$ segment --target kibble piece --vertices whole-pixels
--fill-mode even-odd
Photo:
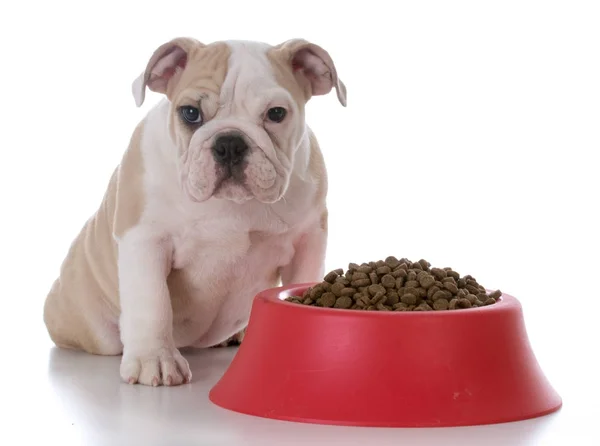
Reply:
[[[464,298],[460,298],[462,299],[458,299],[458,304],[456,305],[460,308],[465,308],[463,309],[469,308],[473,307],[472,306],[471,302],[468,299]]]
[[[417,306],[414,310],[415,311],[433,311],[433,308],[426,303],[427,302],[423,302]]]
[[[369,306],[371,304],[369,296],[363,295],[362,296],[359,300],[359,301],[364,303],[365,306]]]
[[[321,286],[317,285],[311,289],[310,294],[310,298],[314,299],[312,300],[316,300],[325,292],[324,290]]]
[[[436,279],[441,280],[441,279],[446,277],[447,276],[447,272],[445,270],[438,268],[431,268],[430,272],[431,272]]]
[[[378,275],[382,276],[383,275],[391,273],[392,271],[390,267],[386,265],[385,265],[378,267],[376,271]]]
[[[463,288],[465,288],[466,284],[466,280],[463,278],[459,278],[457,281],[457,286],[462,289]]]
[[[403,278],[405,277],[399,277],[395,279],[397,280],[396,281],[395,286],[398,290],[403,287],[405,279]]]
[[[367,279],[369,278],[368,274],[356,271],[353,275],[353,280]]]
[[[371,284],[370,278],[369,280],[368,278],[366,279],[353,280],[351,283],[352,286],[356,288],[357,287],[367,286]]]
[[[353,305],[353,301],[351,297],[347,296],[342,296],[337,299],[335,303],[335,307],[337,308],[341,308],[348,309]]]
[[[378,292],[378,293],[374,295],[371,299],[371,304],[375,305],[378,303],[385,303],[387,297],[385,293],[386,292]]]
[[[502,292],[500,290],[496,290],[489,294],[490,298],[498,299],[502,296]]]
[[[417,301],[417,299],[416,295],[410,293],[406,293],[401,296],[401,301],[406,304],[409,305],[415,305]]]
[[[417,262],[413,262],[411,265],[411,268],[415,270],[423,270],[423,268],[421,264]]]
[[[354,288],[348,287],[341,290],[341,296],[352,296],[358,291]]]
[[[392,274],[385,274],[381,279],[381,284],[386,288],[394,288],[396,285],[396,281],[393,276],[390,275]]]
[[[428,289],[434,285],[435,280],[433,276],[426,272],[424,272],[418,275],[418,279],[419,283],[423,288]]]
[[[332,307],[335,305],[336,301],[336,296],[332,293],[326,293],[321,296],[319,300],[320,304],[324,307]]]
[[[345,273],[344,277],[349,281],[351,281],[353,280],[353,276],[354,272],[349,270]]]
[[[379,293],[384,293],[385,295],[386,290],[382,285],[378,284],[373,284],[368,287],[369,294],[372,296],[374,296]]]
[[[425,259],[421,259],[417,262],[419,263],[423,270],[427,270],[430,268],[431,264],[427,261]]]
[[[376,304],[376,308],[380,311],[390,311],[389,307],[388,307],[381,302]]]
[[[458,308],[458,299],[453,299],[449,301],[449,310],[454,310]]]
[[[432,295],[431,300],[435,301],[434,302],[440,299],[445,299],[447,298],[447,294],[442,290],[440,290],[438,291]]]
[[[404,286],[408,288],[417,288],[420,286],[418,281],[416,280],[408,280],[405,284]]]
[[[335,281],[335,283],[341,283],[345,286],[349,285],[350,283],[350,282],[346,277],[342,276],[338,276]]]
[[[495,304],[496,302],[496,300],[492,297],[490,297],[482,304],[486,306],[488,305]]]
[[[344,284],[340,282],[337,282],[332,285],[331,292],[332,293],[337,297],[340,297],[342,294],[342,290],[346,288]]]
[[[354,263],[349,263],[348,268],[349,271],[353,272],[357,271],[360,266],[358,264]]]
[[[445,299],[441,298],[443,299],[437,299],[439,300],[433,302],[433,306],[434,310],[439,311],[441,311],[448,310],[449,306],[449,301]]]
[[[372,272],[373,272],[373,268],[371,266],[367,265],[362,265],[358,268],[357,268],[356,272],[359,272],[364,274],[368,274]]]
[[[376,284],[380,283],[380,281],[379,277],[376,272],[372,272],[368,274],[371,281],[371,283]]]
[[[309,297],[308,297],[302,301],[302,304],[306,305],[310,305],[313,304],[314,300]]]
[[[431,286],[433,287],[428,288],[427,293],[427,297],[428,299],[432,299],[432,298],[437,291],[440,291],[440,288],[435,285]]]
[[[393,269],[397,267],[400,263],[398,259],[397,258],[393,256],[390,256],[385,259],[386,266],[387,265]]]
[[[464,297],[472,303],[470,304],[474,304],[476,303],[478,299],[476,295],[472,294],[468,294]]]
[[[417,272],[413,271],[415,270],[410,270],[409,272],[408,270],[407,279],[405,279],[409,281],[413,280],[416,280],[417,278]]]
[[[398,303],[399,303],[400,299],[398,293],[394,291],[388,290],[387,294],[387,298],[386,302],[388,305],[392,305],[392,306]]]
[[[371,305],[367,307],[366,310],[369,311],[375,311],[376,309],[377,308],[373,305]]]
[[[450,269],[446,271],[447,276],[454,278],[455,280],[459,280],[460,278],[460,274]]]
[[[444,287],[454,295],[458,294],[458,290],[457,285],[451,282],[444,282]]]
[[[332,285],[331,283],[327,282],[322,282],[320,285],[323,289],[326,293],[327,292],[331,291]]]
[[[336,281],[334,280],[340,275],[336,273],[338,272],[336,271],[331,271],[325,276],[324,281],[332,284]]]
[[[476,287],[470,284],[467,284],[465,287],[465,288],[469,293],[477,295],[478,293],[479,295],[479,289]]]
[[[341,268],[337,269],[333,271],[336,272],[338,275],[339,276],[343,275],[344,273],[343,269]]]

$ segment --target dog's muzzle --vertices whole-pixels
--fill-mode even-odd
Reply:
[[[237,134],[227,134],[217,137],[212,148],[213,157],[218,165],[228,168],[239,165],[243,162],[249,148],[243,137]]]

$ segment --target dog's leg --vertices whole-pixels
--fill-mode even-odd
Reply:
[[[327,241],[327,231],[326,212],[321,220],[313,225],[300,239],[295,247],[295,252],[290,264],[283,268],[282,273],[282,285],[286,285],[293,284],[322,281],[324,276],[325,260]]]
[[[191,380],[191,373],[188,363],[182,356],[175,346],[173,338],[173,317],[170,296],[166,280],[171,267],[172,246],[169,240],[152,237],[148,238],[129,233],[119,245],[119,279],[121,310],[120,326],[122,343],[124,347],[120,371],[122,379],[130,383],[138,383],[146,385],[178,385]]]

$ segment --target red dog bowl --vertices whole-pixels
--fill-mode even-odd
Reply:
[[[301,295],[313,283],[267,290],[259,294],[254,301],[246,336],[229,368],[208,395],[216,405],[236,412],[273,419],[322,424],[392,427],[431,427],[477,425],[521,420],[544,415],[560,409],[562,401],[545,377],[529,344],[520,303],[514,297],[504,294],[496,304],[478,308],[435,312],[373,312],[305,306],[284,301],[289,295]]]

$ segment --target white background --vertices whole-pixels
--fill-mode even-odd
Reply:
[[[141,109],[136,108],[129,88],[155,48],[175,36],[189,35],[206,42],[223,39],[259,40],[274,44],[295,37],[305,37],[329,51],[348,90],[348,108],[341,107],[333,94],[311,100],[307,119],[319,138],[330,174],[330,239],[326,265],[331,269],[391,255],[421,259],[477,277],[480,283],[516,296],[523,304],[529,336],[540,363],[566,404],[554,419],[555,433],[547,438],[571,439],[574,444],[591,444],[600,411],[598,373],[599,253],[600,45],[600,3],[592,1],[485,1],[351,2],[199,1],[187,2],[2,2],[0,9],[0,190],[2,249],[2,301],[0,346],[8,352],[0,361],[3,384],[18,385],[25,376],[34,381],[42,365],[28,364],[32,356],[46,357],[49,345],[42,321],[42,304],[72,239],[99,204],[110,176],[125,148],[135,125],[159,98],[153,93]],[[17,390],[9,392],[16,419],[28,413]]]

